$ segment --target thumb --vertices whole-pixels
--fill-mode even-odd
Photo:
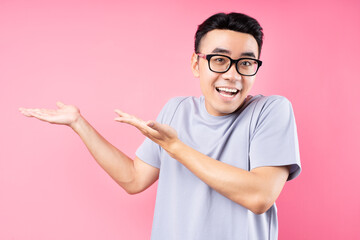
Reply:
[[[63,102],[59,101],[56,102],[57,107],[61,108],[65,106],[65,104]]]
[[[153,129],[157,131],[159,131],[159,127],[160,129],[159,123],[158,123],[155,121],[149,120],[151,121],[147,121],[146,124],[148,126]]]

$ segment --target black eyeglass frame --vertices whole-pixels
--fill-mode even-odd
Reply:
[[[240,58],[236,60],[233,59],[228,56],[219,54],[209,54],[195,53],[200,57],[205,59],[208,61],[208,65],[209,69],[213,72],[220,73],[224,73],[228,71],[235,62],[235,67],[238,73],[243,76],[255,76],[259,69],[262,64],[262,61],[257,59],[251,58]],[[230,61],[230,63],[227,69],[223,71],[215,71],[211,69],[210,64],[210,59],[215,56],[219,56],[228,58]],[[247,74],[242,74],[238,69],[237,63],[242,60],[252,60],[257,62],[257,68],[254,74],[249,75]]]

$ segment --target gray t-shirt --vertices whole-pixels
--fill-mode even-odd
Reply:
[[[223,162],[249,171],[254,168],[265,166],[278,166],[291,165],[288,181],[298,176],[301,170],[295,120],[291,104],[286,98],[279,96],[270,96],[266,97],[260,95],[252,97],[248,97],[242,107],[235,112],[225,116],[212,116],[206,110],[203,97],[180,97],[171,99],[160,112],[157,121],[171,126],[177,131],[179,139],[189,146],[206,155]],[[151,239],[156,240],[227,240],[254,239],[258,240],[267,239],[277,239],[278,232],[277,211],[275,203],[266,213],[256,215],[244,207],[228,199],[211,188],[176,160],[172,158],[161,147],[147,138],[138,149],[136,155],[145,162],[160,169],[156,202]]]

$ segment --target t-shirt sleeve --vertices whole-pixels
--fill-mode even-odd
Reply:
[[[266,166],[290,166],[290,173],[288,180],[294,179],[300,174],[301,170],[296,124],[291,103],[284,97],[278,96],[272,96],[265,99],[265,103],[261,107],[258,117],[253,120],[256,120],[255,126],[250,141],[250,149],[249,153],[250,161],[250,169]]]
[[[159,168],[160,168],[161,164],[160,154],[162,150],[162,149],[159,145],[152,141],[148,138],[147,137],[137,150],[136,152],[136,156],[143,161],[154,167]],[[176,97],[178,98],[173,98],[168,101],[160,112],[156,120],[157,122],[165,124],[170,124],[171,121],[175,110],[179,104],[184,98],[182,97]]]

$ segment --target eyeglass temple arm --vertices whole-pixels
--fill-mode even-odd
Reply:
[[[201,53],[195,53],[200,57],[206,59],[206,55]]]

